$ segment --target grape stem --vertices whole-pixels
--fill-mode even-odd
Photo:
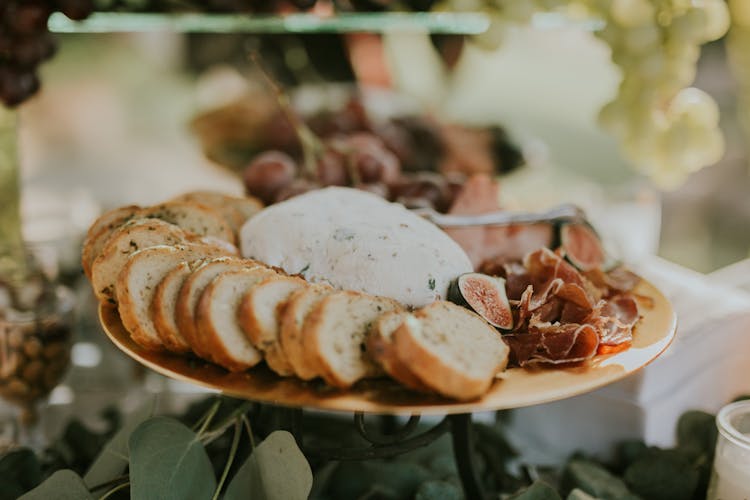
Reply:
[[[291,101],[288,95],[281,87],[277,81],[273,78],[268,70],[264,65],[258,52],[252,50],[249,55],[250,59],[257,67],[275,96],[278,104],[292,125],[301,143],[303,155],[303,165],[306,176],[312,179],[317,179],[317,161],[324,148],[322,142],[300,117],[293,108]]]

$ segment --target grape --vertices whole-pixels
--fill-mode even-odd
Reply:
[[[703,4],[703,9],[707,18],[703,32],[704,36],[703,40],[707,42],[717,40],[726,34],[730,26],[731,21],[729,9],[723,0],[706,0]]]
[[[367,133],[359,133],[347,137],[345,141],[345,151],[349,164],[357,173],[360,182],[368,183],[381,181],[390,184],[397,181],[401,171],[398,159],[384,144],[377,136]]]
[[[279,193],[293,182],[297,171],[297,167],[293,159],[285,153],[278,151],[267,151],[255,157],[243,172],[243,180],[247,193],[257,197],[267,204],[271,204],[276,200]]]
[[[94,5],[92,0],[57,0],[57,4],[61,12],[66,16],[72,20],[84,20],[93,10]]]
[[[654,21],[655,15],[655,10],[653,5],[647,0],[613,0],[611,7],[611,15],[613,20],[621,26],[631,28],[643,25]]]
[[[5,14],[9,20],[13,20],[8,27],[16,34],[21,35],[33,35],[46,29],[47,20],[51,12],[50,8],[42,3],[38,2],[29,2],[24,4],[13,3],[9,4],[8,12]]]
[[[15,42],[15,48],[12,55],[13,61],[18,65],[23,67],[32,68],[41,62],[49,58],[54,54],[56,47],[54,40],[48,32],[42,36],[34,37],[30,37],[19,39]]]
[[[411,176],[405,179],[394,188],[394,196],[395,200],[405,205],[410,207],[420,203],[427,203],[430,207],[440,211],[445,211],[449,208],[449,204],[451,200],[451,193],[447,183],[441,175],[425,173]]]
[[[324,186],[346,186],[350,181],[345,162],[345,157],[339,153],[331,149],[326,149],[318,159],[317,168],[317,180]]]
[[[37,92],[39,88],[39,81],[34,72],[17,69],[12,69],[6,66],[0,66],[0,99],[4,102],[6,106],[12,107],[16,106]]]

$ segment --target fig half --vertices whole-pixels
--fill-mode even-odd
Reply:
[[[560,229],[560,233],[561,245],[565,253],[566,258],[578,269],[585,272],[597,269],[603,269],[607,261],[607,256],[605,251],[597,234],[591,226],[585,223],[575,222],[563,224]]]
[[[513,327],[513,318],[509,302],[507,298],[504,279],[479,273],[467,273],[458,277],[449,288],[448,299],[473,311],[478,314],[494,327],[510,331]]]

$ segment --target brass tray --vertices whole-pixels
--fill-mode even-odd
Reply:
[[[123,352],[144,365],[165,376],[212,389],[234,397],[282,406],[334,411],[386,414],[444,414],[467,413],[529,406],[567,398],[593,390],[626,377],[651,362],[667,348],[674,337],[676,328],[676,317],[670,302],[651,284],[643,280],[634,292],[653,299],[653,307],[645,310],[643,317],[635,328],[633,346],[629,349],[619,353],[597,357],[589,366],[561,368],[514,368],[506,370],[494,383],[488,393],[481,399],[469,402],[459,402],[432,395],[419,394],[408,390],[387,378],[362,381],[349,390],[333,389],[318,381],[306,382],[293,378],[281,378],[262,365],[243,373],[230,373],[219,367],[192,357],[145,350],[133,342],[121,322],[116,310],[106,304],[101,304],[99,310],[100,321],[107,335]]]

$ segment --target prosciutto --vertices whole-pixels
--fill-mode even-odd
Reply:
[[[562,252],[541,248],[527,254],[521,262],[488,262],[482,269],[505,278],[507,296],[511,302],[514,319],[514,330],[502,336],[510,348],[510,363],[515,366],[572,364],[589,362],[595,355],[615,352],[627,348],[632,342],[632,331],[639,318],[638,302],[630,290],[637,284],[636,276],[623,268],[609,274],[600,270],[583,274],[564,259]]]

